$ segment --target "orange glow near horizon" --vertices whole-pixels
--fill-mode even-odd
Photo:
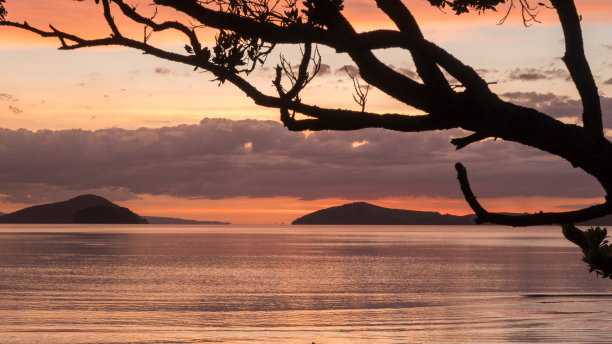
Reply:
[[[113,202],[119,205],[130,209],[139,215],[146,216],[172,217],[192,220],[229,222],[233,224],[289,224],[294,220],[302,216],[315,211],[348,203],[362,201],[383,207],[397,209],[438,212],[442,214],[465,215],[473,213],[469,207],[463,199],[453,199],[422,197],[391,198],[368,200],[349,200],[337,198],[328,198],[312,200],[303,200],[291,197],[279,197],[259,198],[239,197],[223,199],[190,199],[161,195],[143,194],[134,199]],[[542,197],[507,197],[480,200],[486,209],[493,212],[530,213],[542,211],[561,212],[571,210],[566,207],[571,206],[576,209],[604,202],[602,198],[564,198]],[[34,204],[0,202],[0,212],[8,213],[32,206]]]
[[[141,215],[173,217],[200,220],[225,221],[235,224],[288,224],[297,218],[317,210],[353,202],[362,201],[389,208],[423,211],[435,211],[443,214],[464,215],[473,213],[469,207],[463,199],[452,199],[421,197],[392,198],[369,200],[350,200],[335,198],[330,198],[311,200],[303,200],[289,197],[255,198],[241,197],[215,200],[207,199],[187,199],[168,196],[140,195],[139,199],[117,202],[121,205],[129,208]],[[489,211],[522,213],[527,212],[552,211],[566,211],[570,209],[557,207],[562,204],[581,207],[603,202],[598,198],[562,198],[540,197],[509,197],[482,200],[483,204]]]
[[[141,195],[136,199],[114,202],[120,205],[129,208],[140,215],[147,216],[173,217],[187,219],[206,221],[222,221],[234,224],[288,224],[297,218],[317,210],[359,201],[334,198],[311,200],[303,200],[288,197],[258,198],[241,197],[217,200],[205,199],[187,199],[168,196],[147,195]],[[508,197],[482,200],[483,204],[489,211],[522,213],[526,212],[551,211],[566,211],[570,209],[556,207],[560,204],[575,204],[577,208],[603,202],[597,198],[560,198],[538,197]],[[423,211],[435,211],[443,214],[464,215],[473,213],[463,199],[450,199],[417,197],[415,198],[395,198],[371,200],[362,200],[376,205],[389,208]],[[22,203],[0,203],[2,212],[9,213],[33,205]]]

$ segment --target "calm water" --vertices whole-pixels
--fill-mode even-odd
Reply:
[[[99,226],[0,226],[0,343],[312,343],[612,343],[612,281],[598,279],[587,271],[576,248],[563,239],[557,227],[518,229],[499,227],[303,227]]]

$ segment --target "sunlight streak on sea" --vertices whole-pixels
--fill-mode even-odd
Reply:
[[[517,228],[488,226],[253,226],[149,225],[111,226],[86,225],[0,225],[0,344],[27,343],[71,344],[78,343],[122,344],[149,343],[384,343],[612,343],[612,281],[596,278],[580,260],[580,252],[562,237],[559,227]]]

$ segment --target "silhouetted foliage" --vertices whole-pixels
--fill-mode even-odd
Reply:
[[[595,273],[603,278],[612,278],[612,247],[609,242],[606,228],[592,227],[583,232],[572,225],[565,225],[563,228],[563,233],[567,239],[573,242],[582,249],[583,255],[582,260],[589,265],[590,271]]]
[[[48,31],[33,27],[26,22],[1,21],[0,25],[22,28],[43,36],[58,38],[62,50],[112,45],[129,47],[157,57],[189,65],[212,73],[217,81],[233,83],[258,105],[279,109],[281,120],[290,131],[353,130],[373,127],[406,132],[416,132],[460,128],[473,134],[450,140],[457,149],[491,138],[520,143],[560,157],[594,177],[601,185],[606,195],[602,204],[567,212],[543,212],[521,215],[489,213],[479,202],[471,189],[465,167],[457,162],[456,170],[462,192],[476,215],[476,222],[515,226],[556,224],[568,226],[612,213],[612,144],[604,136],[600,99],[596,84],[585,55],[579,15],[573,0],[547,0],[534,4],[527,0],[428,0],[430,4],[444,10],[449,9],[457,15],[473,11],[479,13],[501,9],[506,13],[499,22],[504,22],[513,8],[520,9],[525,26],[535,22],[538,8],[556,11],[564,33],[565,53],[562,59],[578,91],[583,108],[582,126],[564,123],[535,109],[524,107],[502,100],[489,89],[489,83],[471,67],[425,37],[411,11],[402,0],[375,0],[376,5],[394,23],[397,28],[357,32],[343,13],[343,0],[166,0],[152,0],[153,5],[178,11],[177,19],[164,21],[145,15],[137,8],[122,0],[94,0],[100,4],[110,32],[107,36],[88,39],[50,27]],[[315,76],[322,62],[316,45],[324,45],[351,58],[359,70],[359,76],[368,85],[425,114],[411,115],[404,113],[381,114],[365,111],[366,96],[356,82],[357,101],[361,111],[325,108],[303,102],[300,94]],[[273,81],[277,94],[267,94],[248,81],[248,74],[263,63],[276,46],[281,44],[292,44],[300,47],[303,57],[293,65],[282,56]],[[585,253],[585,259],[595,271],[604,276],[610,276],[610,265],[600,264],[601,257],[609,257],[608,244],[599,240],[601,234],[596,229],[589,235],[577,229],[565,237],[583,237],[589,244],[581,247]],[[390,48],[402,50],[413,60],[419,78],[404,75],[383,63],[373,51]],[[168,30],[183,34],[186,41],[184,54],[153,45],[149,39],[153,33]],[[118,14],[144,26],[144,37],[126,36],[114,20]],[[213,47],[202,47],[202,27],[217,30]]]
[[[4,7],[5,0],[0,0],[0,21],[5,20],[5,17],[7,13],[5,8]]]
[[[505,3],[507,0],[451,0],[453,1],[445,0],[428,0],[432,5],[443,9],[448,6],[450,8],[458,15],[464,13],[468,13],[470,9],[478,11],[480,14],[486,10],[495,10],[495,7],[501,3]]]

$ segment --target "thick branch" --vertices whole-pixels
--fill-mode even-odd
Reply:
[[[385,65],[375,57],[370,48],[357,43],[353,48],[353,44],[361,38],[341,14],[323,0],[319,5],[323,7],[322,11],[328,18],[328,30],[319,28],[306,24],[293,24],[283,27],[271,23],[261,22],[248,18],[228,13],[221,12],[209,9],[196,2],[188,0],[154,0],[158,4],[171,7],[188,15],[206,25],[214,28],[230,30],[246,36],[258,37],[265,41],[273,43],[319,43],[348,52],[360,69],[362,76],[367,82],[393,97],[407,104],[426,111],[431,111],[431,104],[435,104],[433,94],[426,90],[424,86],[397,72]],[[396,42],[401,45],[401,40]]]
[[[581,28],[580,24],[581,18],[578,14],[573,0],[550,0],[557,11],[562,27],[565,39],[566,52],[564,57],[562,58],[579,92],[583,105],[583,125],[588,132],[595,137],[603,137],[602,113],[598,90],[585,55]]]
[[[572,225],[573,224],[562,225],[562,232],[565,238],[581,248],[582,250],[586,251],[589,247],[587,238],[585,236],[584,232]]]
[[[420,115],[410,116],[394,114],[385,114],[381,115],[363,112],[359,112],[337,109],[325,109],[299,104],[294,104],[287,107],[295,109],[298,112],[316,119],[310,119],[296,120],[293,116],[289,115],[288,110],[281,108],[281,118],[283,122],[289,129],[294,131],[309,130],[313,131],[326,130],[355,130],[367,128],[380,128],[405,132],[416,132],[457,128],[455,124],[444,121],[431,115]]]
[[[578,210],[566,212],[554,212],[517,215],[511,215],[495,213],[491,213],[485,210],[478,201],[471,188],[468,180],[466,168],[460,163],[456,163],[455,167],[457,171],[457,177],[459,181],[462,192],[467,202],[475,213],[477,217],[475,221],[479,224],[484,223],[491,223],[500,225],[519,226],[551,225],[554,224],[570,224],[577,223],[603,216],[612,213],[612,203],[607,200],[605,203]]]
[[[439,94],[435,94],[433,90],[395,71],[382,62],[373,54],[371,50],[357,46],[347,51],[352,60],[356,63],[360,71],[361,76],[366,82],[393,97],[409,105],[428,112],[435,111],[439,101]],[[355,40],[358,35],[348,20],[343,16],[338,7],[334,6],[329,0],[313,0],[321,14],[325,16],[324,21],[329,30],[337,35],[342,36],[344,40],[351,41]]]
[[[486,131],[481,131],[472,134],[468,136],[459,138],[455,138],[451,139],[451,144],[455,145],[457,150],[461,149],[472,143],[478,142],[491,137],[490,133]]]
[[[329,40],[321,43],[335,48],[340,52],[346,52],[356,46],[371,50],[393,48],[400,48],[409,50],[412,53],[421,53],[439,65],[460,82],[469,90],[473,90],[485,94],[491,94],[487,82],[479,76],[477,72],[471,67],[465,64],[448,52],[434,43],[424,39],[420,39],[392,30],[375,30],[357,34],[353,45],[347,46],[345,41]]]
[[[205,25],[213,28],[230,30],[245,36],[254,36],[268,42],[282,44],[294,44],[310,42],[326,45],[335,49],[339,52],[364,51],[369,51],[377,49],[396,48],[408,49],[413,53],[420,51],[430,59],[444,68],[467,88],[488,91],[488,84],[470,67],[465,65],[443,49],[431,42],[393,30],[377,30],[361,33],[357,33],[351,28],[339,32],[312,26],[308,24],[295,23],[288,26],[279,26],[272,23],[263,22],[233,14],[209,9],[196,2],[188,0],[154,0],[157,4],[173,8],[190,16]],[[405,92],[393,92],[392,96],[413,105],[406,101],[406,93],[415,93],[422,96],[424,91],[419,91],[419,84],[392,70],[370,55],[360,54],[362,62],[385,72],[379,78],[386,78],[389,83],[398,87]],[[338,25],[346,27],[348,23],[344,17],[335,13],[335,18],[331,18],[332,27]],[[370,80],[365,81],[388,92],[394,87],[386,86],[386,82],[379,82],[375,83]],[[424,104],[417,102],[416,107],[425,109]],[[368,68],[364,68],[361,75],[368,74]]]
[[[407,40],[418,40],[423,41],[424,37],[415,19],[412,14],[400,0],[376,0],[377,5],[396,25],[400,31],[405,35]],[[436,64],[435,59],[431,59],[427,54],[423,54],[421,50],[414,49],[411,51],[417,72],[426,85],[428,85],[445,93],[452,93],[452,89],[448,82]]]

